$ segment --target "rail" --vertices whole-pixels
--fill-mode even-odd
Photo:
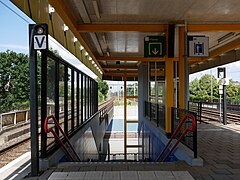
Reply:
[[[104,121],[105,120],[107,121],[106,123],[108,124],[108,113],[113,107],[113,105],[115,98],[111,98],[111,99],[103,103],[99,106],[99,111],[98,109],[99,115],[99,121],[100,123]]]
[[[195,117],[191,114],[186,114],[181,122],[178,126],[177,128],[172,135],[168,142],[165,146],[163,150],[161,152],[156,160],[157,161],[161,160],[162,161],[164,162],[176,147],[179,143],[184,137],[188,132],[194,132],[196,129],[196,123],[197,125]],[[177,133],[181,131],[184,124],[187,119],[190,119],[188,118],[192,119],[192,127],[190,128],[185,129],[181,135],[173,146],[166,155],[162,158],[162,157],[164,154],[164,153],[174,138],[177,134]]]
[[[189,100],[188,107],[189,110],[197,113],[198,121],[207,123],[209,121],[220,122],[221,124],[223,115],[221,108],[220,103],[213,102],[215,103],[207,102],[200,102],[202,101],[196,102],[190,102]],[[240,119],[240,105],[234,105],[228,104],[227,107],[227,119],[229,123],[235,123],[239,124],[240,122],[239,117]]]
[[[146,117],[151,121],[155,122],[158,128],[159,126],[164,129],[165,129],[165,106],[157,103],[153,103],[151,102],[145,101],[145,117]]]
[[[46,117],[44,124],[44,130],[46,134],[50,133],[51,132],[54,136],[56,140],[59,144],[64,150],[68,156],[73,160],[71,161],[80,161],[80,159],[73,147],[68,138],[67,137],[67,136],[62,129],[59,124],[55,117],[51,115],[51,116]],[[62,134],[66,142],[66,145],[68,145],[68,149],[61,140],[59,136],[57,134],[54,129],[55,129],[56,126],[59,132],[60,131]],[[49,120],[52,119],[55,125],[55,128],[54,126],[49,128],[48,129]],[[73,154],[70,153],[72,152]]]

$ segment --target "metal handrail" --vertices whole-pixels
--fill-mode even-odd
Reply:
[[[164,148],[161,152],[159,156],[157,157],[156,161],[158,161],[160,159],[167,148],[168,147],[175,136],[177,134],[184,124],[186,120],[186,119],[191,118],[192,120],[192,126],[191,128],[187,128],[181,135],[177,141],[167,154],[163,159],[162,162],[164,162],[175,148],[183,138],[188,132],[194,132],[196,129],[196,121],[195,117],[191,114],[186,114],[184,117],[184,118],[179,125],[172,135],[168,142],[165,146]]]
[[[59,123],[53,115],[49,116],[47,116],[44,123],[44,130],[46,134],[50,132],[52,133],[59,144],[65,151],[72,160],[73,161],[80,161],[80,158],[74,149],[67,136],[62,129],[59,124]],[[67,143],[69,147],[74,155],[72,155],[64,144],[54,130],[54,127],[48,128],[48,123],[51,118],[58,129],[62,134],[66,141],[66,145]]]

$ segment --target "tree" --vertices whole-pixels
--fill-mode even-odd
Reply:
[[[195,79],[189,83],[189,91],[191,100],[197,99],[197,100],[201,99],[202,100],[210,100],[211,98],[211,75],[207,74],[203,76],[198,80],[199,79]],[[226,90],[227,98],[231,99],[236,98],[239,96],[239,90],[237,86],[235,85],[234,84],[232,80],[230,80],[229,85],[226,86]],[[221,80],[217,81],[217,80],[213,75],[212,80],[213,96],[213,100],[215,99],[219,99],[219,85],[222,84]]]
[[[6,52],[1,52],[0,55],[0,62],[1,60],[0,67],[0,106],[1,112],[6,112],[12,110],[17,109],[24,105],[25,107],[29,107],[29,97],[30,87],[29,83],[30,79],[29,74],[29,59],[27,55],[20,53],[16,53],[12,51],[7,50]]]
[[[99,90],[104,97],[104,99],[106,99],[108,92],[109,88],[107,83],[105,82],[107,81],[102,80],[99,78],[97,78],[98,86],[98,92]]]

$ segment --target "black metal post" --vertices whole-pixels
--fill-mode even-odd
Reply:
[[[156,104],[156,108],[157,120],[157,127],[159,127],[159,104]]]
[[[194,158],[197,158],[197,127],[196,127],[195,131],[193,133],[193,144]],[[192,114],[195,116],[195,117],[197,121],[197,113]],[[196,125],[197,126],[197,122]]]
[[[173,107],[171,107],[171,118],[172,116],[171,123],[171,136],[173,134],[174,130],[174,122],[176,121],[174,121],[176,117],[175,108]]]
[[[87,76],[83,76],[85,77],[84,80],[84,121],[88,120],[87,119],[87,85],[86,87],[87,83]]]
[[[35,25],[31,24],[29,26],[29,47],[30,67],[30,108],[31,122],[30,126],[31,130],[31,176],[37,176],[39,172],[39,152],[38,133],[38,107],[37,88],[37,53],[35,49],[34,51],[33,38],[33,33]]]
[[[45,50],[42,50],[41,57],[41,158],[45,158],[47,155],[47,135],[44,131],[44,122],[47,115],[47,56]]]
[[[82,125],[84,121],[83,120],[83,75],[81,72],[81,123]]]
[[[79,102],[80,98],[79,93],[79,77],[80,75],[78,71],[77,73],[77,89],[75,90],[77,90],[76,94],[77,92],[76,103],[77,103],[76,105],[77,107],[76,108],[77,114],[76,112],[77,120],[77,127],[79,127],[80,123],[79,124],[80,120],[79,122],[80,117],[79,119],[79,112],[80,114],[79,109],[80,109],[79,106],[80,105]]]
[[[54,112],[56,120],[59,122],[59,62],[57,61],[55,61],[55,93],[54,97],[55,107],[55,114]],[[57,127],[55,129],[56,134],[59,135],[59,131]],[[57,140],[56,143],[57,145]]]
[[[71,131],[74,131],[74,120],[75,116],[74,118],[75,107],[74,104],[75,106],[74,98],[75,100],[74,96],[75,92],[74,94],[74,71],[75,70],[71,69]]]
[[[66,64],[64,67],[64,131],[66,134],[67,136],[68,134],[68,68]]]
[[[227,125],[227,118],[226,113],[227,115],[227,110],[226,95],[226,85],[223,85],[223,124],[226,125]]]
[[[150,122],[152,118],[152,106],[151,108],[152,105],[150,101],[149,103],[149,108],[150,112],[149,110],[150,114]]]

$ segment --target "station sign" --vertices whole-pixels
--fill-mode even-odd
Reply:
[[[148,36],[144,38],[144,57],[164,57],[165,53],[165,37],[163,36]]]
[[[208,57],[209,55],[209,38],[204,36],[188,36],[188,56],[191,57]]]
[[[34,49],[36,50],[47,49],[47,40],[46,35],[34,35],[33,39],[34,37]]]
[[[217,77],[220,78],[226,78],[226,68],[224,67],[218,67],[217,70]]]

